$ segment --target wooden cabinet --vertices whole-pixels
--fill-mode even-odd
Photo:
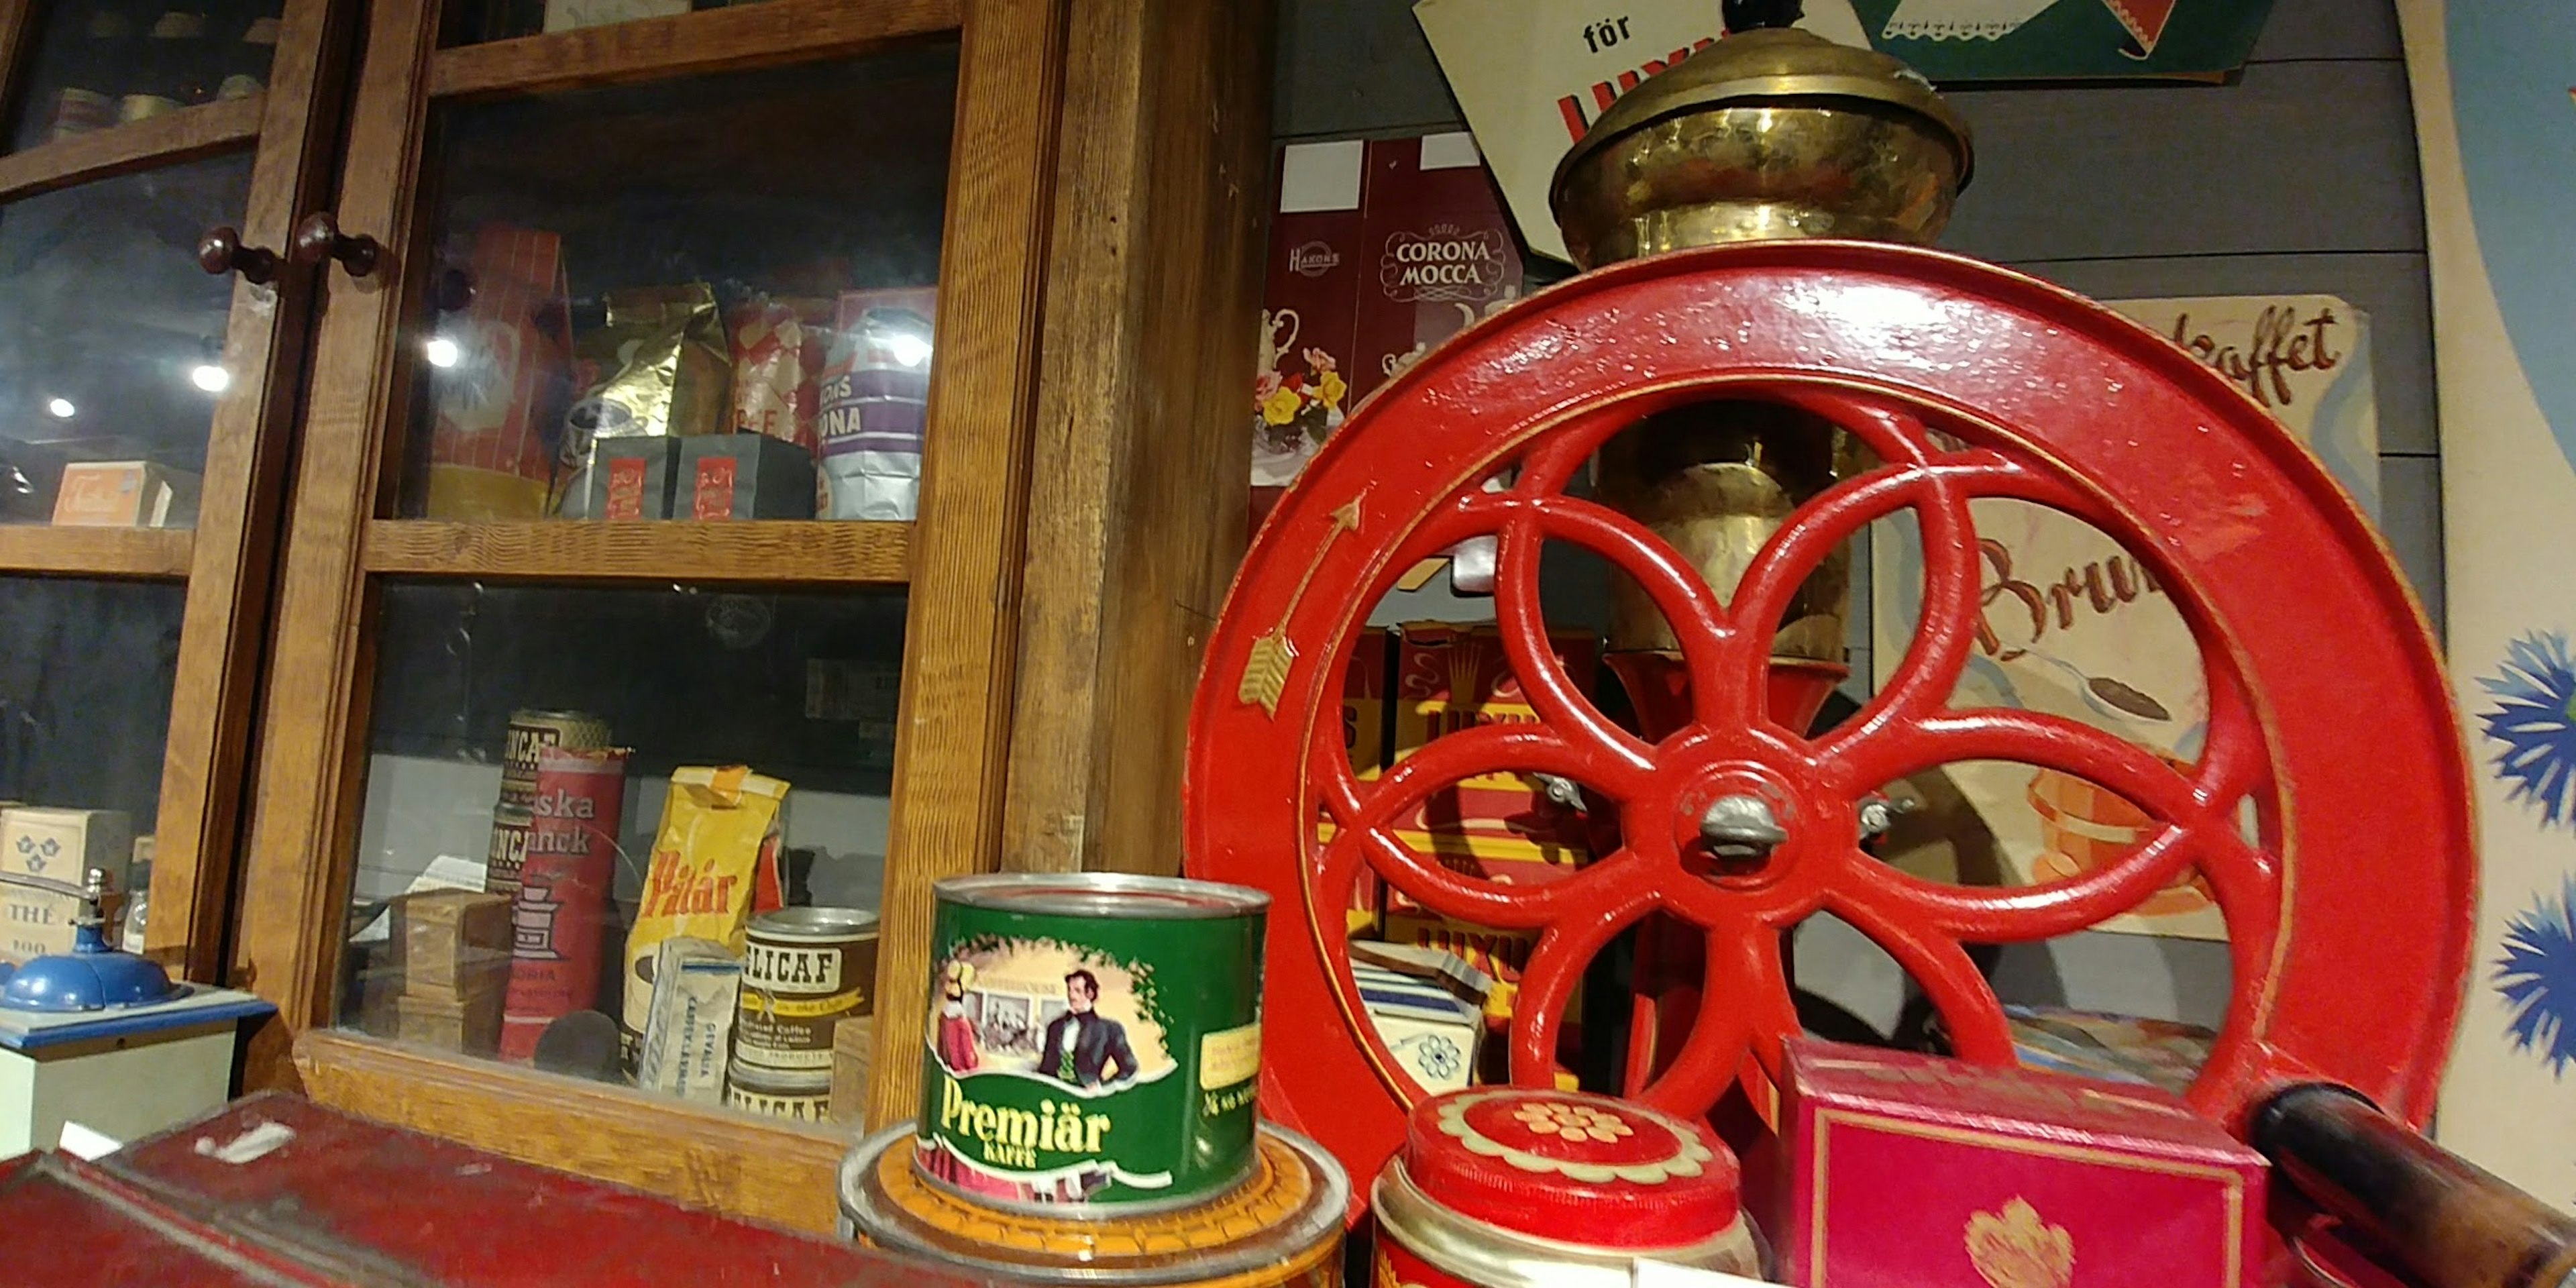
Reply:
[[[519,0],[288,0],[271,90],[0,157],[0,245],[16,199],[229,155],[250,159],[240,243],[288,253],[274,286],[235,285],[196,533],[0,527],[0,574],[185,583],[151,938],[200,973],[260,991],[282,1012],[254,1041],[249,1077],[370,1116],[726,1210],[830,1229],[834,1167],[860,1123],[799,1124],[535,1067],[497,1054],[462,956],[430,976],[403,968],[422,891],[479,880],[511,785],[502,745],[513,711],[579,710],[630,756],[593,912],[599,946],[562,971],[578,1008],[620,1018],[644,974],[622,952],[651,884],[668,783],[691,766],[742,764],[791,784],[778,824],[786,898],[881,912],[872,1121],[910,1116],[932,882],[993,867],[1178,870],[1179,758],[1197,652],[1243,542],[1242,390],[1267,177],[1268,5],[1221,0],[743,0],[586,6],[655,15],[551,31],[582,6]],[[29,47],[80,0],[0,0],[0,56]],[[538,1056],[550,1070],[615,1062],[597,1019]],[[537,933],[521,900],[509,933]]]

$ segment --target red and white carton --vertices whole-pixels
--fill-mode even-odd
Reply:
[[[1705,1127],[1631,1103],[1584,1093],[1505,1087],[1471,1089],[1432,1097],[1414,1108],[1402,1150],[1381,1170],[1370,1199],[1378,1223],[1371,1283],[1406,1288],[1517,1288],[1521,1285],[1629,1284],[1640,1260],[1743,1275],[1760,1273],[1758,1241],[1740,1208],[1737,1160]]]
[[[1272,220],[1252,405],[1252,520],[1256,528],[1326,439],[1368,395],[1450,336],[1522,295],[1524,282],[1520,253],[1473,138],[1462,131],[1414,137],[1289,144],[1279,156],[1277,216]]]
[[[1530,774],[1501,770],[1475,776],[1434,792],[1395,823],[1398,840],[1455,871],[1503,884],[1538,886],[1567,878],[1588,859],[1587,819],[1581,811],[1550,797]],[[1496,627],[1414,622],[1403,627],[1396,681],[1391,765],[1443,735],[1490,724],[1540,722]],[[1589,694],[1595,677],[1596,641],[1586,632],[1551,632],[1551,645],[1577,692]],[[1390,891],[1388,911],[1401,914],[1419,911],[1410,900]]]
[[[603,961],[604,923],[609,914],[628,756],[625,749],[569,750],[551,746],[540,751],[527,850],[512,911],[512,957],[498,1050],[504,1059],[530,1060],[545,1028],[564,1015],[596,1004]]]
[[[1988,1068],[1938,1057],[1855,1047],[1799,1036],[1788,1043],[1783,1092],[1778,1212],[1770,1221],[1785,1282],[1815,1288],[1871,1288],[1892,1283],[1936,1287],[2243,1288],[2265,1281],[2267,1164],[2260,1155],[2165,1091],[2018,1068]]]
[[[1359,633],[1346,668],[1341,708],[1344,746],[1356,778],[1363,783],[1375,782],[1383,774],[1388,758],[1388,698],[1393,660],[1393,633],[1382,628],[1365,628]],[[1373,869],[1363,867],[1356,878],[1350,907],[1346,911],[1347,930],[1351,935],[1372,937],[1381,933],[1382,882]],[[1338,829],[1328,816],[1317,823],[1317,844],[1329,843]]]
[[[487,222],[476,231],[468,259],[475,292],[467,308],[442,320],[439,337],[454,347],[450,365],[428,369],[434,418],[430,431],[427,518],[485,520],[537,518],[545,513],[558,460],[549,432],[558,417],[569,361],[563,338],[570,333],[559,233]]]

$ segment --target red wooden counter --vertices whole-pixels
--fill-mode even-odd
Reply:
[[[992,1281],[784,1230],[683,1208],[657,1198],[346,1116],[291,1096],[270,1092],[239,1101],[211,1116],[134,1144],[93,1164],[58,1154],[30,1154],[0,1164],[0,1213],[9,1283],[31,1288],[132,1284],[169,1288],[300,1285],[431,1285],[479,1288],[549,1285],[765,1285],[777,1288],[983,1288]]]

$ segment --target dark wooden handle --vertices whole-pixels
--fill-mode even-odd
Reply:
[[[293,254],[298,263],[319,264],[327,260],[337,260],[353,278],[364,278],[374,271],[380,259],[381,245],[369,236],[344,234],[330,212],[314,212],[298,226],[293,245]]]
[[[200,242],[197,258],[202,269],[210,275],[236,273],[253,284],[268,284],[276,278],[280,258],[272,251],[244,245],[239,231],[229,225],[209,230]]]
[[[2576,1221],[2415,1133],[2347,1088],[2316,1085],[2296,1088],[2273,1099],[2254,1118],[2254,1143],[2312,1203],[2377,1239],[2426,1288],[2565,1288],[2576,1283]]]
[[[1802,0],[1722,0],[1721,9],[1722,22],[1726,31],[1732,33],[1764,28],[1785,28],[1793,26],[1804,17]]]
[[[432,277],[431,295],[436,310],[442,313],[460,312],[470,307],[477,293],[472,274],[464,268],[446,267]]]

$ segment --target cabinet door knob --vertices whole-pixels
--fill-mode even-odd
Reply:
[[[237,273],[245,280],[255,284],[267,284],[274,281],[279,267],[279,256],[272,251],[244,245],[239,231],[229,225],[209,230],[200,242],[197,257],[200,267],[210,275]]]
[[[380,258],[381,246],[376,240],[363,234],[343,234],[331,212],[315,212],[302,221],[295,234],[292,253],[297,263],[318,264],[326,260],[337,260],[353,278],[364,278],[373,272]]]

